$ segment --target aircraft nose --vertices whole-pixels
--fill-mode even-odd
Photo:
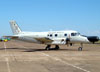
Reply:
[[[89,41],[95,43],[93,42],[99,41],[99,37],[97,36],[89,36],[87,37]]]

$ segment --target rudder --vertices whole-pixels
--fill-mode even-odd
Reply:
[[[20,28],[16,22],[16,21],[13,20],[9,22],[12,30],[13,34],[16,35],[22,32]]]

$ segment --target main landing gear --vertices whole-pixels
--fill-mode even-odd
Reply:
[[[45,49],[46,50],[59,50],[59,45],[55,45],[55,48],[51,48],[51,45],[47,45]],[[83,43],[81,43],[81,45],[78,49],[78,51],[82,51],[83,49]]]
[[[82,51],[83,47],[83,44],[81,42],[81,47],[78,48],[78,51]]]
[[[46,45],[48,46],[44,49],[47,50],[59,50],[59,46],[57,45],[55,45],[55,48],[51,48],[50,49],[51,45]]]

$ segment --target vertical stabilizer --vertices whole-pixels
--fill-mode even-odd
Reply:
[[[12,20],[13,21],[10,21],[11,28],[14,35],[16,35],[22,32],[21,31],[21,30],[17,24],[16,21]]]

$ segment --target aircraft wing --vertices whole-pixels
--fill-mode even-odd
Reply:
[[[4,36],[2,37],[14,39],[18,39],[18,36]]]
[[[36,40],[41,42],[42,43],[50,43],[54,41],[48,38],[44,37],[42,38],[35,38]]]

